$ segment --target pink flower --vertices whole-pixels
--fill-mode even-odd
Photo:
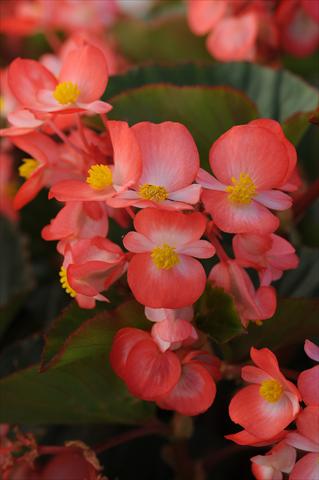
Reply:
[[[254,321],[258,323],[263,320],[270,318],[274,315],[276,308],[276,293],[273,287],[269,286],[262,286],[256,290],[247,272],[240,266],[236,260],[229,259],[221,262],[213,267],[209,275],[209,279],[214,285],[222,288],[232,296],[243,325],[246,327],[250,321]]]
[[[74,297],[81,308],[94,308],[96,300],[103,301],[108,301],[107,297],[99,293],[108,289],[126,270],[126,257],[120,247],[109,240],[102,237],[96,237],[92,238],[76,240],[75,242],[70,242],[64,252],[65,258],[60,273],[60,279],[62,286],[71,297]]]
[[[46,226],[42,230],[42,238],[45,240],[60,240],[58,246],[58,250],[62,255],[64,250],[70,241],[77,239],[91,238],[96,236],[105,237],[108,232],[108,218],[106,205],[102,202],[67,202],[54,219]]]
[[[110,355],[110,362],[116,374],[123,379],[132,394],[145,400],[153,400],[162,408],[176,411],[184,415],[196,415],[208,409],[215,397],[216,387],[212,375],[212,371],[218,370],[217,362],[213,356],[200,351],[177,354],[168,350],[163,353],[159,348],[149,333],[133,328],[123,328],[115,335]]]
[[[211,147],[209,159],[215,178],[201,169],[197,181],[205,188],[202,197],[206,209],[212,216],[217,227],[226,232],[233,233],[256,233],[260,234],[271,233],[279,226],[279,220],[267,209],[284,210],[290,207],[292,202],[288,195],[279,190],[289,179],[294,168],[290,151],[280,135],[267,122],[267,126],[262,119],[246,125],[233,127],[219,138]]]
[[[251,234],[238,234],[233,237],[233,248],[238,264],[247,268],[253,268],[258,271],[261,284],[265,286],[269,285],[274,281],[280,279],[284,270],[297,268],[299,260],[292,245],[286,239],[274,234],[265,235]]]
[[[135,253],[129,264],[128,271],[128,283],[135,297],[140,303],[153,308],[180,308],[194,303],[203,292],[206,282],[206,274],[200,262],[192,257],[203,258],[210,258],[214,253],[214,247],[207,241],[199,239],[204,233],[206,225],[206,219],[202,214],[198,213],[185,214],[178,212],[165,211],[156,209],[143,209],[135,216],[134,223],[136,232],[129,232],[124,238],[123,243],[128,250]]]
[[[11,90],[21,106],[34,112],[67,113],[86,111],[97,113],[105,113],[111,109],[110,105],[99,100],[105,90],[108,80],[107,66],[103,53],[96,47],[86,44],[70,52],[64,60],[58,79],[45,67],[36,61],[18,58],[13,61],[9,67],[8,76],[8,82]]]
[[[279,369],[277,360],[275,356],[269,349],[265,348],[258,350],[252,347],[251,352],[251,358],[257,366],[245,366],[242,370],[242,377],[244,380],[252,383],[252,385],[245,387],[236,394],[231,401],[229,407],[229,415],[234,422],[239,424],[251,434],[262,440],[271,438],[278,434],[295,419],[299,411],[299,407],[300,395],[296,387],[283,376]]]
[[[287,435],[287,443],[294,447],[305,451],[310,452],[297,462],[288,480],[298,480],[302,478],[313,479],[319,478],[319,464],[318,460],[319,448],[319,431],[318,427],[319,423],[319,406],[308,406],[299,414],[296,421],[297,427],[297,432],[292,432]]]
[[[319,365],[317,365],[301,372],[298,378],[298,388],[301,394],[303,400],[306,405],[315,405],[319,407]],[[305,350],[309,357],[319,362],[319,347],[313,343],[306,339],[305,344]]]
[[[195,328],[191,323],[193,316],[193,307],[187,307],[179,309],[163,309],[165,308],[155,309],[147,307],[145,309],[145,316],[150,320],[155,323],[152,329],[151,334],[161,350],[164,351],[168,349],[175,350],[182,346],[191,345],[199,338]]]
[[[160,395],[165,395],[178,381],[181,374],[181,366],[178,356],[172,351],[161,352],[157,345],[149,333],[135,328],[127,328],[120,329],[114,338],[110,355],[110,362],[112,367],[117,375],[124,380],[131,393],[136,396],[145,400],[151,400]]]
[[[252,472],[257,480],[282,480],[283,476],[282,473],[290,473],[295,465],[296,457],[296,450],[292,447],[284,443],[286,442],[281,442],[273,447],[266,455],[258,455],[251,458],[252,464]]]
[[[319,11],[318,2],[311,0],[281,0],[278,8],[276,12],[276,19],[278,26],[282,48],[289,53],[299,57],[303,57],[311,54],[315,52],[319,45]]]
[[[181,124],[173,122],[166,122],[159,124],[153,124],[149,122],[135,124],[132,128],[141,149],[143,167],[140,179],[134,190],[129,190],[110,200],[109,204],[115,207],[132,205],[140,208],[155,207],[162,209],[192,209],[192,205],[196,204],[200,198],[201,187],[194,183],[199,169],[199,155],[194,141],[188,130]]]
[[[108,127],[113,149],[113,165],[106,164],[107,157],[103,158],[104,162],[89,165],[81,180],[67,180],[53,186],[50,191],[49,198],[55,198],[60,201],[104,201],[124,191],[137,182],[140,176],[142,167],[142,163],[140,150],[137,141],[133,132],[126,122],[116,121],[109,121]]]

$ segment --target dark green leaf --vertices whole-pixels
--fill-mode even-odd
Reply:
[[[196,322],[199,328],[210,336],[214,341],[221,343],[225,343],[235,336],[243,332],[242,325],[232,298],[220,288],[213,287],[208,283],[206,290],[198,302],[196,307],[197,313]]]
[[[234,125],[248,122],[257,117],[257,111],[249,99],[239,92],[229,88],[189,87],[180,87],[168,85],[150,85],[142,88],[126,92],[112,99],[113,110],[109,114],[109,118],[125,120],[132,124],[142,121],[162,122],[167,120],[181,122],[190,130],[198,147],[201,156],[202,166],[208,167],[208,153],[211,145],[219,136]]]

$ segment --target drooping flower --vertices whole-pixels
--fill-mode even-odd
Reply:
[[[164,209],[192,209],[192,205],[196,204],[200,198],[201,187],[197,184],[193,184],[196,178],[199,168],[199,155],[194,141],[191,135],[184,125],[174,122],[164,122],[160,124],[155,124],[148,122],[135,124],[132,128],[141,149],[143,167],[140,179],[134,190],[129,190],[110,200],[109,204],[115,207],[132,205],[140,208],[153,207]]]
[[[211,147],[209,159],[215,178],[201,168],[197,180],[204,188],[202,199],[206,209],[212,216],[217,227],[226,232],[233,233],[250,233],[259,234],[272,233],[279,226],[279,219],[267,209],[284,210],[290,207],[292,202],[291,198],[280,190],[290,177],[292,170],[292,157],[280,135],[262,121],[260,124],[257,120],[246,125],[233,127],[220,137]]]
[[[198,339],[198,335],[195,328],[191,323],[193,316],[193,309],[191,306],[179,309],[155,309],[147,307],[145,309],[145,316],[154,323],[151,333],[154,339],[162,351],[169,349],[174,350],[184,346],[193,344]]]
[[[296,459],[296,450],[283,442],[276,445],[265,455],[258,455],[251,458],[252,464],[252,472],[257,480],[283,480],[283,473],[290,473],[295,465]]]
[[[257,366],[245,366],[242,370],[242,379],[253,384],[245,387],[235,394],[229,405],[229,413],[231,418],[234,422],[239,424],[251,434],[255,436],[261,440],[268,439],[277,435],[295,419],[300,409],[299,402],[301,398],[297,388],[283,376],[279,369],[278,363],[274,354],[268,348],[263,348],[259,350],[251,348],[251,358]]]
[[[297,268],[299,260],[292,245],[286,239],[274,234],[267,235],[249,234],[238,234],[233,237],[233,248],[238,264],[247,268],[253,268],[258,271],[261,285],[269,285],[274,281],[280,279],[284,270]]]
[[[63,252],[65,256],[63,264],[60,271],[60,281],[62,286],[71,297],[73,297],[82,308],[94,308],[96,300],[101,301],[108,301],[108,299],[101,293],[109,288],[126,270],[126,256],[119,246],[107,239],[102,237],[95,237],[86,239],[79,239],[74,242],[70,242],[66,247]]]
[[[222,288],[232,296],[243,325],[246,327],[250,320],[258,323],[272,317],[276,309],[276,293],[274,288],[270,286],[261,286],[256,290],[247,272],[240,266],[236,260],[229,259],[219,263],[212,268],[208,278],[214,285]]]
[[[48,69],[35,60],[16,58],[9,67],[8,74],[8,82],[11,90],[21,106],[34,112],[61,113],[68,113],[86,111],[97,113],[105,113],[112,109],[110,105],[99,100],[105,90],[108,80],[108,75],[106,63],[103,53],[96,47],[86,44],[70,52],[65,58],[58,79]]]
[[[123,242],[126,248],[135,254],[130,261],[128,269],[128,283],[134,295],[139,302],[149,307],[156,308],[180,308],[194,303],[203,292],[206,282],[206,274],[200,262],[192,257],[203,258],[210,258],[214,253],[214,247],[207,241],[199,239],[204,233],[206,225],[206,218],[200,213],[185,214],[178,212],[174,212],[155,209],[143,209],[135,216],[134,223],[136,232],[130,232],[124,237]]]

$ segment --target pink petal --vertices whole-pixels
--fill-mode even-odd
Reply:
[[[59,78],[59,82],[71,81],[77,85],[80,91],[79,102],[86,103],[90,103],[100,98],[104,93],[108,80],[108,74],[106,61],[103,52],[99,49],[91,45],[84,45],[69,52],[66,56],[63,62]]]
[[[192,184],[190,185],[170,193],[168,197],[171,201],[172,200],[180,202],[184,202],[187,204],[193,204],[191,205],[198,203],[200,199],[201,190],[201,186],[196,184]]]
[[[196,212],[187,215],[179,212],[163,211],[155,209],[144,209],[136,214],[134,221],[135,229],[151,240],[154,244],[159,246],[165,243],[177,248],[194,241],[198,240],[204,233],[206,226],[206,218],[200,213]]]
[[[36,196],[44,186],[43,177],[43,168],[40,168],[32,174],[29,179],[24,182],[17,192],[14,198],[13,203],[14,209],[18,210],[20,209],[36,197]]]
[[[237,205],[228,200],[227,193],[207,190],[203,190],[202,199],[206,210],[211,214],[216,225],[223,231],[230,233],[257,233],[262,234],[271,233],[277,229],[279,225],[279,219],[263,206],[254,201],[247,205]]]
[[[227,2],[222,1],[218,0],[188,0],[188,21],[191,31],[197,35],[204,35],[214,28],[218,22],[224,15],[226,12],[227,6]]]
[[[312,405],[306,407],[298,416],[296,421],[298,432],[302,435],[306,437],[317,445],[317,449],[319,450],[319,407],[316,405]]]
[[[220,21],[214,30],[207,39],[207,49],[217,60],[224,61],[230,61],[251,60],[254,58],[255,46],[258,30],[258,21],[257,16],[253,13],[249,13],[236,17],[228,17]]]
[[[190,364],[183,365],[181,377],[175,387],[161,398],[156,399],[158,405],[162,408],[176,411],[183,415],[191,416],[200,414],[208,409],[212,404],[214,400],[216,392],[216,387],[214,381],[204,367],[197,364],[188,363]]]
[[[282,431],[277,435],[268,439],[262,439],[258,437],[251,434],[245,430],[243,430],[237,433],[226,435],[225,438],[234,442],[240,445],[263,446],[270,445],[280,440],[285,437],[287,431]]]
[[[244,366],[241,371],[241,375],[243,379],[247,382],[251,383],[260,384],[265,380],[268,380],[272,378],[271,376],[265,373],[265,371],[259,368],[253,366],[247,365],[249,366]]]
[[[313,453],[309,453],[300,459],[296,464],[294,468],[289,477],[289,480],[299,480],[304,479],[311,480],[315,480],[319,479],[319,469],[318,454]]]
[[[107,199],[114,194],[114,190],[111,186],[106,188],[102,190],[95,190],[91,188],[88,184],[82,181],[74,180],[66,180],[58,183],[52,186],[49,194],[49,198],[55,198],[60,201],[66,201],[64,202],[73,201],[102,201]]]
[[[283,192],[276,190],[265,191],[260,193],[254,197],[254,200],[271,209],[276,210],[286,210],[292,206],[292,198],[288,195]]]
[[[143,160],[143,171],[140,180],[140,184],[150,184],[165,187],[170,193],[190,185],[195,180],[199,167],[199,154],[195,142],[186,127],[181,124],[173,122],[164,122],[160,124],[155,124],[148,122],[142,122],[132,127],[140,146]]]
[[[284,394],[276,403],[268,403],[259,393],[259,386],[255,385],[250,385],[239,391],[232,399],[229,406],[229,415],[234,422],[239,424],[250,433],[262,439],[266,439],[274,436],[278,434],[294,420],[293,408],[289,399]]]
[[[181,254],[188,255],[198,258],[208,258],[212,257],[215,253],[215,249],[213,245],[209,242],[205,240],[197,240],[177,249],[177,252]]]
[[[241,173],[249,175],[255,184],[258,191],[269,190],[281,185],[288,172],[289,166],[289,157],[286,149],[283,143],[277,137],[274,133],[264,128],[249,124],[233,127],[220,137],[213,145],[210,151],[210,164],[213,172],[219,181],[226,185],[232,185],[231,178],[239,179]]]
[[[204,170],[200,168],[196,180],[201,186],[206,188],[208,189],[220,191],[225,191],[226,186],[217,180],[210,174]]]
[[[194,303],[200,296],[204,290],[206,282],[206,274],[200,262],[188,256],[180,255],[180,263],[168,270],[163,270],[156,267],[148,253],[136,254],[129,263],[128,272],[128,283],[134,295],[138,301],[144,305],[154,308],[179,308],[187,306]]]
[[[298,378],[298,388],[301,394],[303,400],[305,404],[310,405],[319,405],[319,365],[318,365],[310,369],[302,371]]]
[[[181,374],[181,367],[180,362],[176,354],[170,351],[162,353],[153,340],[144,340],[136,344],[132,349],[128,355],[126,364],[125,381],[128,387],[133,394],[145,400],[153,400],[160,395],[165,395],[169,390],[175,386],[179,379]]]
[[[79,107],[84,110],[98,114],[103,114],[107,113],[112,110],[113,106],[108,103],[103,101],[95,100],[97,101],[89,102],[91,103],[78,102],[75,104]]]
[[[319,452],[319,448],[318,444],[317,444],[305,436],[304,436],[297,432],[289,432],[285,440],[288,444],[294,447],[303,451],[318,452]]]
[[[137,182],[141,174],[142,166],[142,161],[141,152],[132,128],[130,128],[126,122],[118,121],[108,121],[108,127],[113,148],[113,159],[114,163],[113,180],[114,184],[122,186],[129,183],[134,184]]]
[[[123,243],[126,249],[130,251],[135,253],[139,253],[150,252],[156,245],[146,237],[142,234],[137,232],[129,232],[123,239]]]
[[[314,343],[306,339],[304,347],[305,352],[308,356],[310,358],[318,362],[319,362],[319,346],[318,346]]]

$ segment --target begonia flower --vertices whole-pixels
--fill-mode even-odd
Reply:
[[[276,293],[274,288],[270,286],[261,286],[256,290],[247,272],[240,266],[236,260],[229,259],[219,263],[213,267],[208,277],[211,282],[216,286],[223,288],[227,293],[231,295],[233,299],[242,323],[246,327],[251,320],[257,323],[272,317],[276,309]]]
[[[91,238],[96,236],[105,237],[108,232],[108,217],[106,204],[102,202],[74,202],[67,202],[65,206],[61,209],[55,218],[51,220],[50,224],[44,227],[41,232],[43,240],[60,240],[57,249],[62,254],[68,242],[77,239]]]
[[[319,450],[319,431],[318,427],[319,423],[319,406],[307,406],[298,416],[296,420],[297,428],[297,432],[292,432],[288,434],[286,440],[289,445],[304,451],[309,452],[297,462],[288,480],[298,480],[302,478],[313,479],[319,478],[319,464],[318,460]]]
[[[139,208],[152,207],[163,209],[192,209],[192,205],[199,203],[201,188],[198,184],[194,184],[199,168],[199,156],[195,142],[186,127],[176,122],[164,122],[160,124],[155,124],[148,122],[141,122],[132,127],[141,150],[143,167],[140,179],[134,190],[129,190],[118,195],[114,199],[110,199],[109,204],[115,207],[132,205]]]
[[[209,158],[210,165],[215,177],[200,169],[197,180],[204,188],[202,199],[206,209],[212,216],[217,227],[226,232],[233,233],[256,233],[260,234],[271,233],[279,227],[279,219],[267,209],[284,210],[291,206],[292,200],[288,195],[280,190],[290,177],[294,167],[291,154],[281,136],[262,121],[254,121],[249,124],[233,127],[220,137],[211,148]]]
[[[303,401],[306,405],[315,405],[319,407],[319,364],[309,369],[304,370],[299,374],[297,384],[302,397]],[[315,361],[319,362],[319,347],[312,342],[306,339],[305,344],[305,351],[308,356]]]
[[[296,459],[296,449],[282,442],[273,447],[266,455],[258,455],[251,458],[252,464],[252,472],[257,480],[283,480],[283,473],[290,473],[295,465]]]
[[[206,218],[200,213],[185,214],[178,212],[174,212],[155,209],[145,209],[138,212],[134,219],[135,232],[129,232],[123,239],[124,246],[134,254],[129,264],[128,271],[128,283],[134,295],[139,302],[149,307],[156,308],[180,308],[194,303],[204,291],[206,280],[206,274],[200,262],[192,257],[203,258],[208,258],[214,255],[214,247],[207,241],[199,239],[204,233],[206,225]]]
[[[61,113],[69,113],[87,111],[98,113],[106,113],[111,109],[111,105],[99,100],[105,90],[108,80],[107,66],[103,53],[96,47],[86,44],[70,52],[65,58],[58,79],[49,70],[38,62],[33,60],[17,58],[9,65],[8,76],[8,83],[13,94],[21,106],[34,112]]]
[[[291,382],[286,379],[280,371],[276,357],[269,349],[263,348],[259,350],[252,348],[250,353],[252,359],[257,366],[246,366],[242,368],[242,379],[253,384],[245,387],[235,394],[229,405],[229,414],[232,420],[242,426],[249,433],[262,440],[270,438],[278,434],[294,420],[299,412],[300,395],[297,389]]]
[[[95,237],[86,239],[79,239],[68,244],[64,251],[65,258],[60,271],[60,281],[62,286],[70,296],[74,298],[81,308],[94,308],[96,300],[105,302],[109,300],[101,292],[106,290],[126,271],[126,256],[119,246],[107,239],[102,237]]]
[[[237,261],[239,265],[248,268],[253,268],[258,271],[261,285],[266,286],[272,282],[281,278],[284,270],[297,268],[299,260],[292,245],[286,239],[274,234],[267,235],[249,234],[238,234],[233,237],[233,248]]]
[[[198,335],[195,328],[191,323],[193,316],[193,307],[187,307],[179,309],[163,309],[165,308],[155,309],[146,306],[145,311],[145,316],[154,323],[151,332],[154,339],[162,351],[169,349],[174,350],[182,346],[190,345],[198,339]]]
[[[141,152],[133,131],[126,122],[116,121],[109,121],[108,127],[113,149],[113,164],[101,163],[91,164],[80,180],[66,180],[52,187],[48,198],[55,198],[60,201],[105,201],[111,197],[126,190],[137,182],[140,176],[142,167]]]

